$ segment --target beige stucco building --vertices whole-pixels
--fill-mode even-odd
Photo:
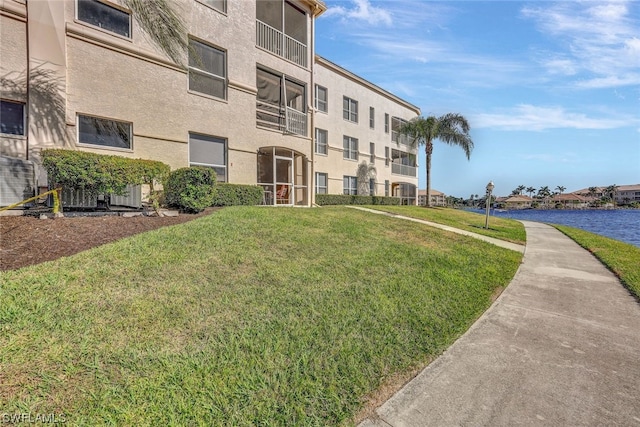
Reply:
[[[408,120],[420,113],[418,108],[314,54],[314,19],[327,9],[321,0],[272,0],[268,1],[176,0],[172,3],[185,23],[189,45],[178,64],[151,42],[125,0],[0,0],[2,124],[0,131],[1,156],[27,159],[39,165],[41,149],[55,147],[163,161],[173,168],[202,164],[216,169],[220,181],[264,186],[267,204],[311,206],[316,188],[334,194],[344,192],[344,176],[354,176],[358,159],[372,160],[378,172],[374,185],[375,193],[409,197],[417,182],[414,152],[392,141],[390,128],[394,118]],[[343,119],[343,97],[357,101],[358,119]],[[316,127],[329,133],[326,153],[317,152]],[[325,89],[327,111],[316,112],[316,85]],[[344,136],[359,140],[353,160],[353,144],[343,145]],[[39,186],[46,185],[46,174],[37,166]],[[375,128],[369,126],[369,108],[374,110]],[[324,187],[314,180],[327,178]],[[370,144],[374,144],[374,156],[370,156]]]

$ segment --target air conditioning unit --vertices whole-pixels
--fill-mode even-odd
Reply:
[[[110,195],[110,206],[119,206],[135,208],[142,208],[142,185],[128,185],[126,189],[126,193],[124,196]]]
[[[68,188],[64,187],[62,191],[61,198],[61,203],[63,208],[96,208],[98,205],[98,196],[94,193],[88,191],[81,188]]]
[[[10,157],[0,156],[0,206],[9,206],[35,196],[36,184],[35,164],[32,161]]]

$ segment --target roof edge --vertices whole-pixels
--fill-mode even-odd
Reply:
[[[326,67],[339,74],[358,83],[363,85],[376,92],[392,100],[401,104],[407,108],[413,110],[419,117],[421,114],[421,109],[418,107],[392,93],[369,81],[340,66],[329,60],[317,54],[315,56],[315,62]]]

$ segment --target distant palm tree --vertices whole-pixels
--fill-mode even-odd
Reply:
[[[588,188],[588,191],[587,195],[591,197],[595,198],[598,192],[599,192],[599,188],[594,186]]]
[[[519,196],[520,195],[522,194],[522,191],[524,191],[526,187],[525,185],[519,185],[516,189],[516,190]]]
[[[557,186],[556,189],[557,190],[559,194],[563,194],[563,193],[566,189],[566,187],[562,186]]]
[[[544,204],[547,204],[547,198],[551,196],[551,192],[548,186],[542,186],[538,191],[538,192],[537,196],[543,200]]]
[[[534,187],[527,187],[525,191],[530,194],[529,195],[531,198],[532,196],[532,195],[536,190],[536,188]]]
[[[606,188],[604,192],[609,198],[612,202],[614,207],[616,206],[616,202],[615,195],[618,189],[617,185],[614,184],[607,187]]]
[[[370,180],[375,179],[377,171],[374,165],[366,161],[362,161],[358,166],[357,171],[357,177],[358,195],[370,195]]]
[[[520,195],[520,190],[517,188],[513,190],[512,191],[511,195],[513,196]]]
[[[469,160],[474,144],[469,134],[470,128],[467,120],[462,115],[455,113],[449,113],[438,117],[430,116],[426,118],[421,116],[415,118],[408,122],[403,123],[397,131],[402,135],[406,135],[409,139],[409,144],[414,150],[423,145],[425,147],[426,159],[426,206],[431,207],[431,160],[433,149],[433,140],[438,139],[447,144],[461,147]]]

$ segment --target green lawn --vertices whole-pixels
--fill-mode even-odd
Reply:
[[[640,299],[640,248],[632,245],[582,230],[565,226],[553,225],[559,230],[574,240],[581,246],[593,253],[597,258],[615,274],[619,277],[621,281],[630,291],[636,298]]]
[[[487,236],[520,244],[526,244],[526,235],[524,227],[521,223],[515,220],[499,218],[492,216],[489,219],[489,229],[484,229],[486,217],[483,215],[458,209],[444,208],[439,207],[435,208],[428,208],[417,206],[366,206],[370,208],[429,221],[473,232]]]
[[[2,274],[0,282],[0,398],[2,413],[63,413],[71,425],[330,425],[349,424],[376,389],[414,370],[442,352],[490,305],[492,295],[512,279],[522,255],[470,238],[411,223],[340,207],[309,209],[233,207],[187,223],[138,235],[63,259]]]

